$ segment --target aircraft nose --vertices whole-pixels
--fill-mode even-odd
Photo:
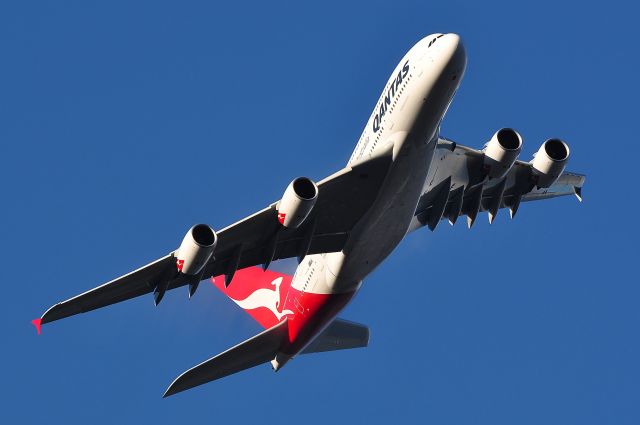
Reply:
[[[460,37],[458,34],[452,33],[446,33],[444,36],[445,39],[449,41],[447,42],[454,43],[459,43],[461,38]]]
[[[445,49],[449,51],[452,56],[462,43],[459,35],[452,33],[448,33],[443,36],[439,41],[441,44],[443,49]]]
[[[438,41],[442,43],[442,48],[447,52],[448,60],[450,64],[464,67],[466,63],[466,53],[461,37],[457,34],[451,33],[447,33]]]

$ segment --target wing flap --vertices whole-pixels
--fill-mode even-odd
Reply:
[[[529,201],[547,199],[563,196],[574,195],[582,202],[581,190],[584,184],[585,176],[580,174],[567,172],[562,174],[558,180],[550,188],[533,190],[523,196],[521,201]]]

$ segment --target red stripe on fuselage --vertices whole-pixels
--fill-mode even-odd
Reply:
[[[339,294],[319,294],[304,292],[291,288],[287,297],[284,308],[293,311],[293,315],[290,315],[288,320],[289,338],[288,343],[281,350],[287,354],[295,355],[307,345],[346,305],[351,299],[356,291]]]

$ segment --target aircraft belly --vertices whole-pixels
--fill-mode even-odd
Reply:
[[[422,76],[418,75],[410,90],[414,93],[418,93],[404,110],[393,113],[396,133],[390,135],[390,139],[404,130],[407,135],[403,140],[394,140],[394,162],[377,199],[369,211],[354,228],[345,247],[341,253],[327,254],[327,265],[329,270],[338,277],[336,281],[336,291],[356,282],[360,282],[382,262],[395,248],[408,232],[432,162],[436,148],[439,125],[458,87],[466,65],[466,57],[463,46],[453,43],[447,61],[437,64],[430,63],[421,65],[425,71]]]
[[[337,283],[359,282],[377,267],[395,248],[405,236],[412,220],[435,149],[435,143],[410,143],[408,147],[408,154],[398,156],[376,202],[370,211],[353,231],[342,253],[325,254],[329,260],[336,256],[344,256],[338,267],[331,267],[334,261],[327,261],[328,269],[340,278]]]
[[[353,231],[343,252],[311,255],[306,256],[298,266],[285,301],[285,309],[293,312],[289,317],[289,339],[276,360],[278,365],[282,365],[306,346],[327,326],[352,298],[360,287],[363,279],[389,255],[404,237],[411,222],[435,150],[436,142],[426,143],[417,140],[406,140],[391,168],[389,174],[373,207]]]

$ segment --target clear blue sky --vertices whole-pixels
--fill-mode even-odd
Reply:
[[[266,2],[92,2],[3,2],[0,8],[0,150],[4,200],[0,212],[3,268],[0,418],[1,423],[293,423],[320,424],[404,421],[437,424],[640,424],[638,240],[638,10],[629,2],[577,3],[553,1],[520,2],[320,2],[315,6]],[[503,210],[492,227],[483,216],[469,232],[461,219],[453,229],[443,222],[434,234],[424,229],[411,235],[370,278],[342,316],[371,326],[370,348],[298,358],[276,375],[266,365],[164,400],[161,393],[178,373],[258,332],[258,325],[207,284],[188,302],[186,289],[170,292],[156,309],[150,296],[46,326],[38,338],[29,322],[54,303],[102,283],[175,249],[189,225],[203,221],[219,228],[277,199],[290,179],[303,174],[319,180],[344,165],[391,70],[407,49],[423,36],[435,32],[461,33],[470,59],[467,74],[442,128],[445,135],[461,143],[479,148],[500,126],[515,126],[525,137],[523,157],[528,159],[546,137],[562,137],[573,149],[569,169],[588,174],[583,205],[572,198],[523,205],[512,223]]]

